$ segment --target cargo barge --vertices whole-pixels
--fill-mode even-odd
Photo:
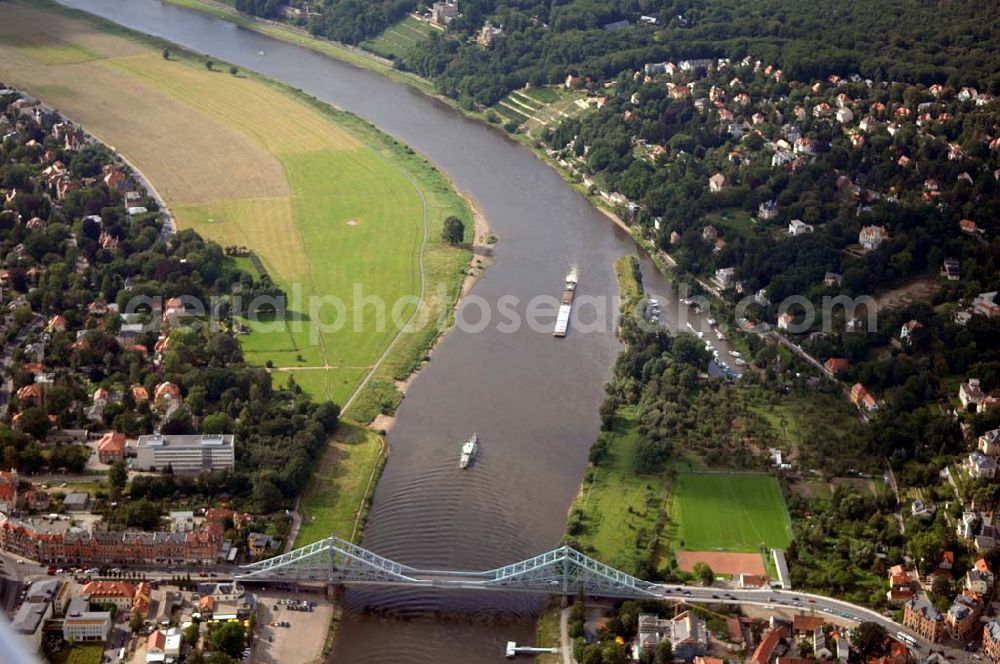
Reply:
[[[557,318],[553,335],[560,338],[565,337],[567,333],[572,309],[572,305],[578,281],[578,275],[577,270],[574,266],[567,275],[565,281],[565,287],[561,297],[561,303],[558,311]]]

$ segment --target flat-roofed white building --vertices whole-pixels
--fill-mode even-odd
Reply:
[[[142,470],[153,469],[162,470],[169,464],[174,472],[198,472],[233,468],[235,459],[234,454],[234,434],[200,435],[174,435],[152,434],[140,436],[137,443],[134,467]]]
[[[98,641],[102,642],[106,640],[111,630],[111,615],[109,611],[90,611],[88,598],[81,596],[73,599],[70,603],[63,621],[63,637],[67,642],[71,639],[78,642],[85,641]]]

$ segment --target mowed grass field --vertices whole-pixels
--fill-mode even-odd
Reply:
[[[241,338],[248,360],[289,372],[313,395],[343,403],[364,378],[417,307],[411,298],[392,312],[394,303],[421,294],[420,249],[427,223],[426,290],[435,293],[440,282],[453,297],[469,252],[444,247],[439,234],[444,217],[454,213],[472,226],[469,208],[424,160],[357,119],[312,102],[249,74],[230,75],[226,64],[209,71],[200,57],[179,55],[164,61],[159,50],[138,41],[101,31],[88,22],[18,4],[0,3],[0,80],[40,97],[124,155],[152,182],[171,209],[180,228],[191,228],[222,245],[245,245],[257,254],[272,278],[290,294],[292,311],[286,324],[252,325],[257,331]],[[436,335],[435,309],[451,304],[433,301],[415,336],[425,343]],[[420,349],[409,344],[403,357],[389,356],[393,366],[412,366]],[[386,304],[383,323],[372,306],[362,310],[360,304],[373,296]],[[312,297],[335,298],[341,305],[310,306]]]
[[[589,475],[575,506],[586,515],[586,531],[579,536],[581,543],[593,550],[601,561],[620,568],[635,569],[636,539],[639,530],[653,532],[655,522],[664,508],[668,492],[668,483],[665,475],[636,476],[634,465],[638,442],[637,420],[634,408],[622,408],[613,431],[610,435],[608,458]]]
[[[678,535],[680,548],[692,551],[716,551],[757,552],[761,546],[783,549],[792,541],[791,525],[779,484],[774,477],[767,475],[711,473],[683,473],[677,475],[673,485],[671,517],[679,524]]]

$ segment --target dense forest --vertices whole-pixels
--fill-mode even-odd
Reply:
[[[607,80],[625,69],[640,69],[645,62],[702,57],[741,59],[746,56],[780,65],[791,79],[800,79],[857,73],[867,78],[929,84],[971,85],[1000,94],[1000,61],[991,45],[1000,40],[1000,13],[995,5],[969,0],[956,0],[947,3],[895,0],[886,3],[844,2],[831,6],[806,0],[767,0],[750,4],[733,0],[572,0],[564,3],[545,0],[460,0],[461,17],[449,24],[448,32],[422,43],[402,57],[402,65],[435,80],[443,93],[488,105],[525,84],[559,83],[568,74]],[[313,32],[355,44],[374,35],[417,3],[400,0],[386,0],[358,3],[351,0],[328,0],[311,25]],[[505,39],[493,49],[485,50],[467,40],[488,19],[504,29]],[[628,28],[610,25],[625,20]]]

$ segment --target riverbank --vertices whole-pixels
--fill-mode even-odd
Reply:
[[[208,68],[204,58],[169,42],[132,31],[89,14],[44,2],[9,4],[21,18],[59,34],[60,52],[48,55],[46,43],[17,44],[6,61],[22,76],[36,76],[48,96],[56,95],[58,107],[86,127],[99,126],[98,137],[116,148],[159,185],[165,178],[170,186],[160,188],[165,204],[176,210],[181,227],[192,227],[223,244],[241,244],[259,254],[272,277],[286,289],[291,282],[311,282],[319,295],[343,291],[314,273],[298,274],[294,266],[325,265],[341,272],[351,253],[388,254],[370,246],[375,242],[420,246],[403,264],[419,263],[419,287],[427,306],[415,307],[403,334],[396,334],[371,370],[373,378],[357,388],[351,408],[344,410],[345,429],[333,438],[318,466],[330,486],[312,482],[302,501],[306,513],[298,540],[337,534],[357,538],[387,450],[384,439],[371,431],[358,438],[356,423],[367,424],[380,412],[392,413],[402,396],[395,383],[406,379],[426,358],[432,345],[450,325],[459,293],[483,272],[474,250],[490,232],[484,221],[454,189],[449,179],[420,155],[354,115],[336,109],[286,85],[252,72],[225,73],[229,65],[218,61]],[[340,172],[359,166],[367,175],[361,210],[337,212],[350,221],[323,229],[295,227],[303,199],[296,199],[291,173],[295,172],[294,149],[331,150],[334,156],[339,146],[352,153],[345,163],[330,162]],[[345,355],[351,340],[321,339],[320,346],[307,350],[292,337],[290,343],[301,365],[295,372],[273,372],[277,384],[294,375],[296,383],[310,392],[343,403],[355,368],[366,363]],[[193,108],[199,120],[182,123],[189,128],[212,122],[214,140],[153,142],[148,138],[157,133],[141,125],[142,104],[125,121],[114,116],[104,121],[87,108],[88,95],[114,93],[131,99],[127,83],[164,107],[155,116],[165,134]],[[190,142],[213,172],[245,173],[255,191],[208,190],[190,193],[164,170],[184,171],[194,183],[219,181],[208,173],[197,175],[199,160],[182,152]],[[262,333],[241,337],[249,362],[278,365],[297,362]],[[242,227],[245,219],[263,211],[263,223],[276,221],[268,201],[251,195],[269,192],[278,196],[291,193],[280,228]],[[445,217],[456,215],[467,225],[470,245],[454,248],[440,238]],[[380,226],[380,219],[392,219],[395,226],[359,247],[350,235]],[[277,123],[295,118],[291,128],[265,132],[272,115]],[[389,282],[406,283],[405,274],[386,266]],[[407,241],[406,217],[423,219]],[[247,140],[232,135],[251,127],[262,129]],[[309,259],[310,244],[323,251],[322,261]],[[101,82],[91,86],[87,75],[100,67]],[[324,197],[324,190],[309,189],[310,203]],[[407,293],[380,292],[389,303]],[[406,216],[408,196],[420,207]],[[348,363],[339,384],[330,376]],[[380,209],[367,207],[382,199],[392,203]],[[333,514],[321,509],[335,495]],[[289,241],[302,255],[289,257]],[[72,76],[63,76],[64,65],[73,65]],[[237,146],[228,153],[220,151],[219,144]],[[73,35],[83,41],[78,46],[66,40]],[[211,103],[220,94],[226,96],[222,105]],[[349,252],[338,261],[336,251]],[[363,336],[370,345],[374,335]],[[301,126],[308,134],[295,134]]]
[[[538,158],[556,171],[570,187],[586,198],[596,210],[629,235],[648,255],[662,272],[667,273],[676,266],[674,259],[641,234],[639,229],[628,224],[599,196],[593,193],[569,170],[562,166],[535,141],[525,134],[505,132],[487,119],[488,109],[481,111],[464,107],[455,100],[436,91],[433,82],[418,75],[396,69],[390,61],[366,50],[314,36],[302,29],[286,23],[241,14],[232,7],[214,0],[164,0],[165,2],[213,16],[267,36],[305,47],[333,58],[373,71],[410,86],[429,96],[450,106],[469,118],[478,120],[524,145]],[[707,284],[698,281],[704,288],[712,289]]]

